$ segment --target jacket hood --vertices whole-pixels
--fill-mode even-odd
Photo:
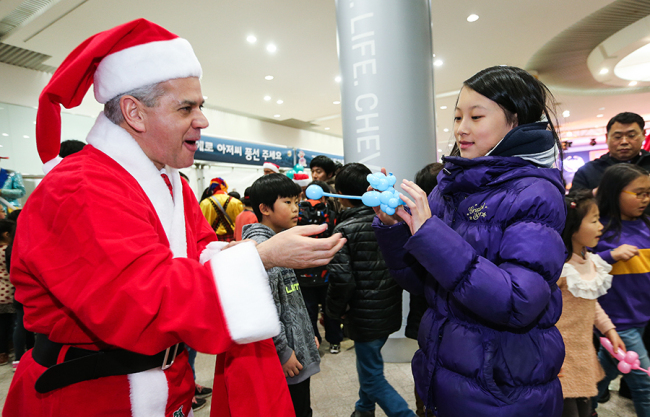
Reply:
[[[438,189],[442,195],[460,192],[472,193],[483,187],[491,187],[517,178],[530,177],[544,178],[553,184],[564,194],[565,190],[560,170],[555,168],[540,168],[529,162],[517,157],[485,156],[472,159],[457,157],[443,157],[445,165],[439,177]]]

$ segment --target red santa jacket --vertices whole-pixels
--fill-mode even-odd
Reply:
[[[173,186],[173,199],[158,171],[129,134],[100,115],[88,138],[89,146],[79,153],[67,158],[46,176],[30,197],[21,216],[12,259],[12,280],[17,287],[16,299],[25,305],[25,326],[28,330],[47,335],[52,341],[92,349],[120,348],[144,354],[154,354],[183,341],[200,352],[215,354],[227,352],[236,343],[246,343],[269,338],[277,333],[279,325],[263,266],[252,244],[243,244],[218,254],[209,244],[216,238],[202,214],[191,189],[179,176],[177,170],[166,167]],[[7,403],[22,390],[29,389],[30,381],[20,383],[20,369],[9,393]],[[278,361],[269,365],[282,376]],[[175,392],[170,388],[167,414]],[[201,253],[207,260],[204,265],[198,262]],[[62,416],[70,411],[62,408]],[[110,397],[110,391],[101,394]]]

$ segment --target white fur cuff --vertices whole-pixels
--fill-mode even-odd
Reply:
[[[278,335],[280,328],[277,310],[272,296],[267,274],[253,242],[245,242],[218,253],[210,259],[210,263],[227,325],[232,339],[239,344],[243,344],[266,339]]]

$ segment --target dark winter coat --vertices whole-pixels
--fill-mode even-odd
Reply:
[[[348,241],[328,265],[330,276],[326,307],[328,316],[339,319],[343,316],[350,338],[355,341],[366,342],[385,337],[400,329],[402,316],[402,289],[390,274],[378,245],[372,225],[375,214],[373,208],[362,206],[344,210],[339,217],[339,224],[334,228],[334,233],[340,232]]]
[[[413,359],[412,366],[417,392],[440,417],[496,416],[501,417],[559,417],[562,412],[562,392],[558,376],[564,357],[563,340],[555,325],[561,314],[561,293],[556,284],[565,259],[565,248],[560,236],[565,221],[564,192],[559,170],[539,167],[516,157],[489,156],[470,159],[448,157],[439,184],[429,196],[431,216],[413,237],[404,222],[388,227],[375,220],[376,234],[386,261],[396,280],[406,289],[426,296],[429,307],[422,320],[418,339],[420,348]]]
[[[609,167],[623,162],[611,157],[609,153],[606,153],[599,158],[588,162],[577,171],[573,179],[572,186],[572,190],[585,189],[592,190],[598,186],[605,170]],[[649,171],[650,171],[650,152],[646,151],[642,149],[639,156],[632,159],[631,163],[635,164]]]

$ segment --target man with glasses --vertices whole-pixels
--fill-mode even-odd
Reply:
[[[609,152],[597,159],[587,163],[576,172],[573,181],[572,190],[597,188],[599,183],[606,168],[619,163],[633,163],[650,171],[650,152],[641,149],[645,138],[644,131],[645,121],[640,115],[629,112],[624,112],[616,115],[607,123],[607,141]]]

